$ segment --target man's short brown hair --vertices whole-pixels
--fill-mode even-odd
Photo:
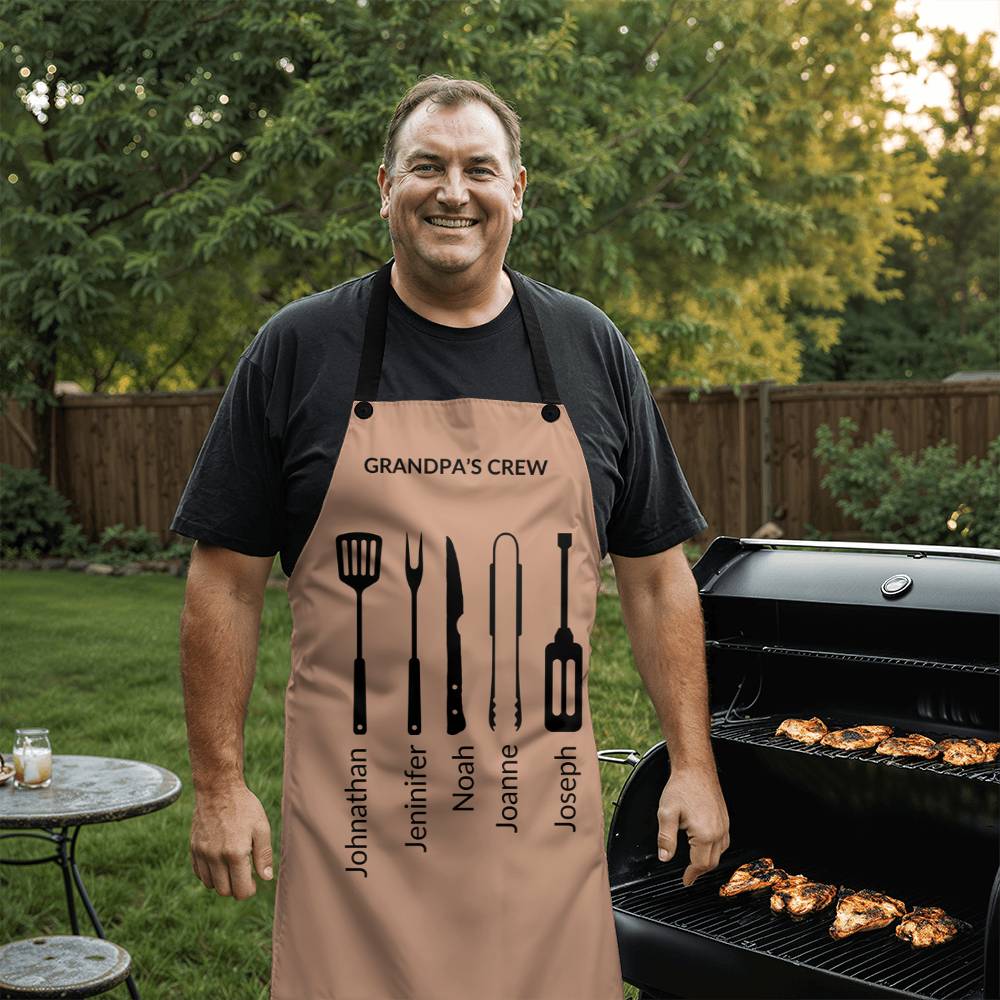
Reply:
[[[383,158],[387,174],[392,177],[395,169],[397,152],[396,145],[397,136],[406,118],[423,102],[429,99],[436,104],[444,106],[459,106],[476,100],[491,108],[498,117],[507,135],[508,143],[508,155],[512,171],[512,177],[516,179],[521,168],[520,153],[520,119],[514,110],[488,86],[473,80],[457,79],[435,74],[422,79],[407,91],[397,106],[388,126]]]

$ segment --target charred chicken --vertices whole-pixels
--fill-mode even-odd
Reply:
[[[826,733],[820,741],[823,745],[844,750],[854,750],[871,749],[893,734],[893,727],[885,725],[860,725]]]
[[[992,743],[975,738],[967,739],[947,739],[937,742],[936,747],[941,753],[941,759],[946,763],[959,766],[978,764],[995,761],[1000,750],[1000,743]]]
[[[957,920],[951,917],[940,907],[915,907],[912,911],[904,914],[895,930],[896,937],[911,944],[915,948],[926,948],[946,943],[954,938],[960,930],[970,927],[966,922]]]
[[[820,741],[828,731],[824,721],[818,717],[813,717],[807,720],[791,718],[784,720],[776,730],[775,735],[784,735],[791,739],[808,744],[814,744]]]
[[[860,932],[871,931],[887,926],[905,913],[906,907],[904,902],[888,895],[870,890],[862,890],[856,891],[845,889],[838,902],[834,922],[829,929],[829,934],[835,939],[839,940]]]
[[[750,893],[770,888],[775,889],[792,883],[793,880],[806,880],[805,876],[790,876],[782,869],[774,867],[773,858],[763,857],[737,867],[726,884],[720,887],[719,896],[730,897],[746,893]]]
[[[904,757],[910,756],[928,759],[935,759],[941,752],[937,749],[935,741],[923,735],[911,733],[905,736],[891,737],[881,742],[876,748],[875,752],[882,755]]]
[[[770,898],[770,909],[776,913],[787,913],[794,919],[799,919],[809,914],[823,910],[833,902],[837,893],[837,886],[806,880],[798,883],[785,885],[775,890]],[[793,878],[805,878],[802,876],[793,876]]]

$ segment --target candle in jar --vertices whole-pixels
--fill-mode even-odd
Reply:
[[[52,752],[50,747],[30,747],[15,747],[13,752],[15,772],[15,783],[29,785],[42,785],[51,778],[52,766]]]

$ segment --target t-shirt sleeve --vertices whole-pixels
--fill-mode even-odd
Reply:
[[[629,425],[627,442],[620,456],[619,469],[623,482],[619,495],[615,499],[607,529],[608,552],[628,557],[639,557],[658,553],[692,537],[707,527],[707,521],[695,502],[638,359],[628,344],[626,350],[631,391],[626,416]]]
[[[281,536],[281,468],[280,443],[269,435],[267,416],[270,382],[261,368],[244,353],[239,360],[202,445],[170,526],[174,532],[252,556],[271,556],[279,550]]]

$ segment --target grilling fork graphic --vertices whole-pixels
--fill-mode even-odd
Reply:
[[[362,654],[362,592],[379,579],[382,538],[378,535],[364,532],[351,532],[338,535],[336,539],[338,568],[341,581],[355,590],[357,601],[357,655],[354,662],[354,733],[361,734],[366,733],[366,698],[365,661]]]
[[[408,733],[419,734],[421,730],[420,674],[420,663],[417,653],[417,591],[421,583],[423,568],[422,533],[419,537],[419,545],[416,566],[411,566],[409,537],[406,533],[406,554],[405,573],[411,596],[411,657],[409,661],[408,692],[408,712],[407,721]]]

